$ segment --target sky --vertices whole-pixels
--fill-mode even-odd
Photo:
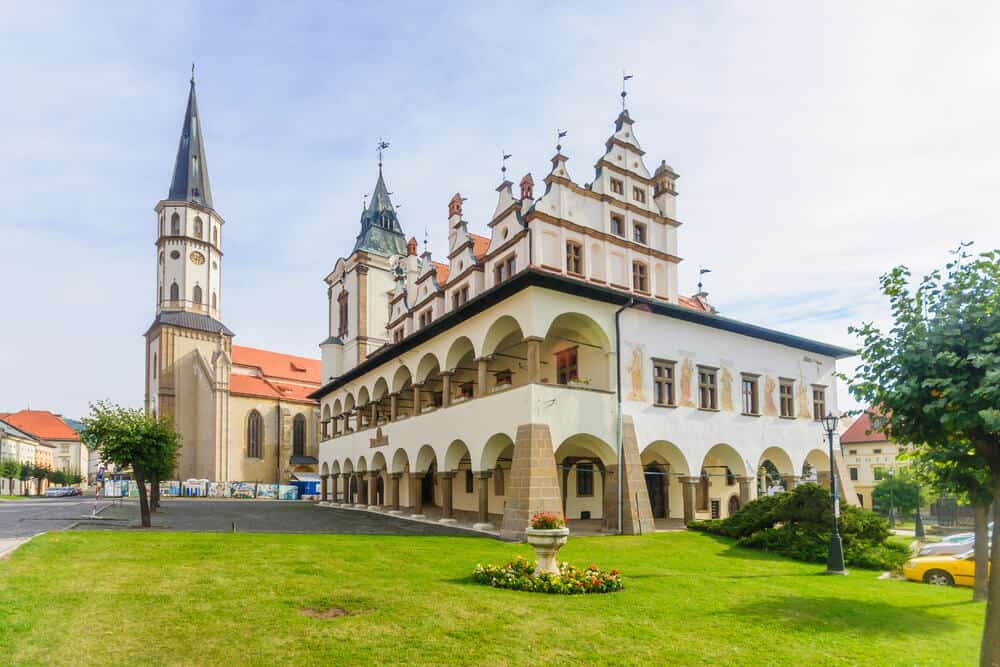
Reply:
[[[446,249],[447,201],[461,191],[471,231],[484,233],[495,203],[501,152],[510,153],[511,181],[530,171],[538,182],[548,170],[558,128],[569,130],[563,144],[574,180],[588,183],[619,109],[622,71],[631,73],[628,104],[649,168],[665,159],[678,173],[680,289],[693,294],[702,265],[709,299],[726,316],[850,347],[850,324],[886,321],[887,307],[878,290],[878,276],[901,262],[920,275],[947,262],[949,249],[970,240],[980,249],[1000,247],[995,201],[1000,170],[1000,44],[992,34],[1000,19],[998,3],[606,2],[591,3],[193,3],[0,3],[0,128],[0,412],[31,407],[79,417],[96,398],[139,407],[143,400],[143,334],[155,315],[155,204],[167,194],[194,61],[214,204],[226,221],[222,319],[243,344],[318,358],[327,312],[324,277],[354,243],[363,201],[377,179],[376,143],[386,139],[385,175],[406,234],[428,239],[437,257]],[[840,407],[854,406],[841,386]]]

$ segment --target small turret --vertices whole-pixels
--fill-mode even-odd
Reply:
[[[676,181],[680,176],[663,160],[654,173],[654,201],[661,214],[672,219],[676,218]]]

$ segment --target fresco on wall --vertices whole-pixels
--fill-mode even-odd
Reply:
[[[809,403],[808,394],[805,382],[800,378],[798,385],[798,400],[799,406],[798,410],[800,418],[810,419],[812,417],[811,412],[811,408]]]
[[[680,383],[680,405],[684,407],[695,407],[692,400],[691,385],[693,373],[693,366],[690,358],[685,358],[681,364]]]
[[[774,399],[777,388],[777,382],[772,376],[765,376],[764,391],[764,414],[773,417],[778,415],[778,409]]]
[[[728,368],[723,368],[721,376],[721,399],[720,403],[723,411],[734,411],[732,396],[733,380],[732,374]]]
[[[627,400],[645,402],[646,398],[644,392],[643,371],[645,355],[643,346],[638,344],[630,344],[632,348],[631,362],[628,370],[628,374],[630,379],[630,389]]]

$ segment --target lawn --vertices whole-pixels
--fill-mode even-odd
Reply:
[[[0,500],[18,501],[19,500],[27,500],[37,496],[8,495],[7,495],[0,495]]]
[[[641,537],[572,538],[562,553],[572,563],[622,569],[626,590],[609,595],[557,596],[496,590],[472,583],[470,573],[477,562],[502,562],[531,548],[481,538],[80,531],[50,533],[33,540],[0,564],[0,655],[13,664],[367,664],[384,662],[490,664],[615,663],[772,665],[885,664],[915,665],[974,664],[985,605],[970,602],[972,591],[877,579],[876,572],[855,571],[848,577],[821,577],[820,568],[734,547],[727,540],[696,533],[665,533]],[[355,615],[328,619],[307,617],[302,608],[344,607]]]

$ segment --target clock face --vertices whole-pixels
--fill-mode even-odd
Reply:
[[[197,251],[191,252],[190,258],[192,262],[197,265],[202,265],[205,261],[205,256],[201,253]]]

